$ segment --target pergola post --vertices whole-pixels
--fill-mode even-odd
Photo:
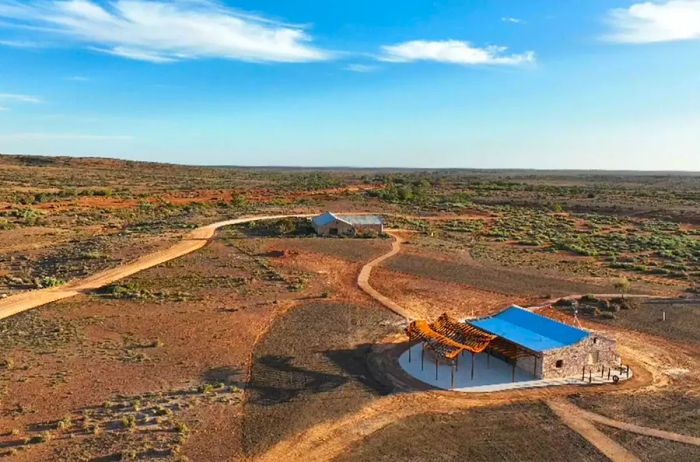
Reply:
[[[454,389],[454,375],[455,369],[454,364],[451,368],[451,389]]]
[[[408,361],[410,364],[411,360],[411,348],[412,346],[410,341],[409,339],[408,346]]]
[[[435,356],[435,379],[437,382],[438,378],[438,359],[436,354]]]
[[[473,351],[471,354],[471,380],[475,379],[474,378],[474,374],[475,358],[475,354]]]
[[[425,370],[424,369],[424,352],[425,350],[424,343],[421,343],[421,371]]]

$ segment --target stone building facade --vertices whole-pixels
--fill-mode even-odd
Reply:
[[[616,340],[587,330],[572,326],[515,305],[489,317],[467,321],[473,326],[497,337],[511,352],[511,363],[539,379],[562,378],[581,376],[584,370],[599,371],[603,368],[615,368],[620,366],[620,358],[616,350]]]
[[[517,362],[517,367],[534,374],[538,379],[563,378],[581,376],[585,367],[587,375],[589,368],[594,374],[603,367],[606,369],[619,367],[621,363],[620,357],[616,349],[616,340],[591,332],[589,336],[575,344],[560,348],[547,350],[532,356],[519,358]]]

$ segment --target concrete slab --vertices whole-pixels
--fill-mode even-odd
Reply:
[[[532,374],[519,368],[515,368],[515,381],[512,380],[512,366],[504,361],[484,353],[474,355],[474,373],[472,379],[472,355],[468,353],[461,355],[454,371],[454,389],[452,385],[452,367],[443,363],[438,363],[436,380],[436,368],[433,353],[426,349],[422,368],[421,363],[422,344],[418,344],[411,347],[410,352],[410,362],[408,348],[399,358],[399,363],[402,369],[414,378],[437,388],[469,393],[498,391],[514,389],[563,385],[590,385],[608,383],[607,372],[601,379],[600,374],[593,373],[591,383],[588,382],[588,377],[582,381],[581,376],[559,379],[538,379]],[[628,379],[623,373],[620,378],[621,381]],[[630,370],[630,378],[633,376]]]

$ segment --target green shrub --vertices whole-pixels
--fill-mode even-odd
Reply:
[[[57,278],[48,276],[45,276],[40,278],[36,278],[34,281],[35,286],[38,288],[45,288],[58,287],[67,283],[65,281]]]

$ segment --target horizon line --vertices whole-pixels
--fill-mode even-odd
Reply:
[[[95,155],[87,156],[77,156],[62,154],[37,154],[15,153],[4,153],[0,152],[0,156],[9,157],[27,157],[87,160],[106,160],[187,167],[214,168],[263,169],[280,169],[341,170],[383,170],[414,171],[427,171],[431,172],[446,171],[519,172],[565,172],[576,173],[580,172],[589,173],[630,173],[653,174],[673,174],[700,175],[700,170],[675,170],[613,169],[587,168],[539,168],[517,167],[431,167],[409,166],[363,166],[341,165],[244,165],[230,164],[195,164],[145,160],[139,160],[108,156]]]

